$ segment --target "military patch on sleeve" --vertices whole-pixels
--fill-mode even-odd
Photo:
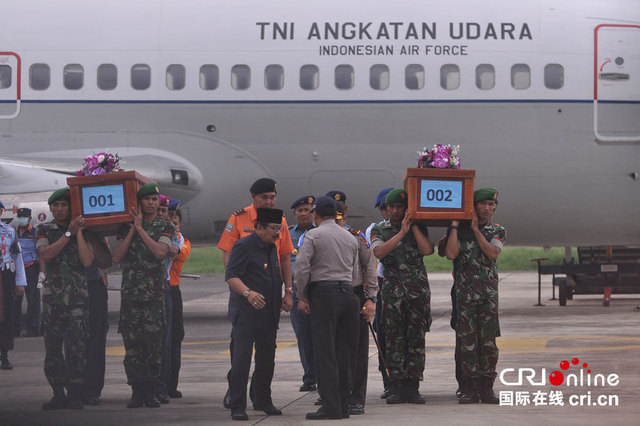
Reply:
[[[225,226],[225,231],[227,232],[231,232],[233,229],[233,225],[231,223],[227,223],[226,228]]]
[[[233,214],[237,216],[241,215],[242,214],[246,213],[245,209],[242,209],[235,211]]]

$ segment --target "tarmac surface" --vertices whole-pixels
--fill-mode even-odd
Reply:
[[[639,295],[613,295],[610,307],[602,307],[602,296],[576,296],[563,307],[548,299],[552,296],[550,276],[543,276],[542,306],[536,306],[538,278],[535,272],[502,272],[500,278],[500,318],[502,337],[498,341],[500,352],[495,389],[502,399],[502,405],[459,405],[456,401],[453,357],[454,334],[449,325],[451,275],[447,273],[429,273],[432,292],[432,330],[427,336],[427,360],[424,380],[420,390],[427,401],[426,405],[388,405],[379,397],[383,387],[377,365],[376,346],[371,338],[368,395],[365,414],[338,421],[353,425],[390,424],[486,425],[543,424],[566,425],[640,424],[640,311],[634,310],[640,303]],[[223,408],[222,401],[226,388],[225,374],[229,367],[228,343],[231,326],[226,319],[228,288],[221,275],[208,275],[195,280],[184,278],[182,284],[186,335],[182,349],[183,354],[179,388],[185,396],[159,408],[126,409],[125,405],[130,396],[122,363],[124,351],[121,337],[116,333],[119,304],[119,275],[110,277],[107,370],[101,405],[77,410],[41,411],[41,405],[53,395],[43,373],[44,350],[42,338],[19,337],[9,357],[15,369],[0,372],[0,425],[84,425],[243,424],[230,420],[230,411]],[[283,313],[280,324],[275,374],[272,387],[274,404],[283,410],[283,416],[269,416],[248,406],[249,421],[244,424],[290,425],[306,423],[305,414],[315,410],[316,392],[299,392],[302,372],[289,314]],[[561,372],[566,380],[557,386],[551,383],[551,372]],[[560,369],[561,361],[568,361],[568,370]],[[315,421],[322,425],[331,421]]]

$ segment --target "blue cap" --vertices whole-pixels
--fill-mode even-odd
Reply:
[[[5,209],[5,207],[3,203],[2,202],[1,200],[0,203],[0,208]]]
[[[299,206],[307,204],[308,205],[313,205],[315,198],[313,195],[306,195],[299,198],[295,201],[293,203],[290,208],[293,209],[297,208]]]
[[[377,208],[383,208],[387,205],[385,203],[385,199],[386,195],[394,188],[389,187],[384,189],[377,195],[374,207]]]
[[[347,198],[345,193],[341,191],[333,190],[334,191],[330,191],[324,196],[330,197],[336,201],[340,201],[345,202]]]
[[[177,209],[178,208],[180,204],[180,200],[170,197],[168,207],[168,209],[172,211]]]
[[[337,213],[336,203],[334,199],[328,196],[321,196],[316,199],[312,209],[317,212],[321,217],[335,217]]]

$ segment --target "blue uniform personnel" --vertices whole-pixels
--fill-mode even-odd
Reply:
[[[22,251],[23,260],[27,283],[26,291],[27,307],[27,336],[34,337],[40,335],[40,317],[41,313],[40,292],[37,286],[39,267],[36,245],[36,235],[35,230],[29,223],[31,210],[26,208],[20,208],[17,213],[18,227],[16,230]],[[15,337],[19,336],[21,331],[22,307],[23,296],[16,296],[15,311]]]

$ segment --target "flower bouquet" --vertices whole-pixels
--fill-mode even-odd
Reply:
[[[84,167],[76,172],[76,176],[92,176],[124,171],[120,166],[120,158],[117,154],[113,154],[102,152],[87,157],[84,161]]]
[[[454,146],[450,145],[435,144],[432,150],[427,150],[426,146],[422,150],[417,152],[419,155],[417,166],[419,168],[457,169],[461,169],[461,161],[458,155],[459,149],[459,145]]]

